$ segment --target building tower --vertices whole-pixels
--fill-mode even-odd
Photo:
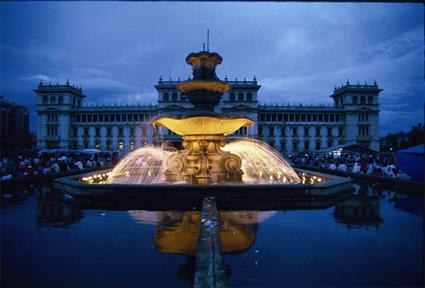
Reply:
[[[346,84],[336,88],[330,97],[332,97],[336,106],[342,109],[345,124],[344,129],[344,135],[345,143],[356,143],[376,151],[379,151],[379,94],[383,89],[380,89],[375,81],[373,85],[369,85],[366,83],[363,85],[358,84],[352,85],[347,80]]]
[[[73,110],[78,109],[81,105],[82,100],[85,96],[81,88],[77,88],[70,85],[68,81],[63,85],[50,85],[52,84],[44,85],[41,81],[38,87],[33,91],[37,93],[38,100],[37,98],[37,149],[52,149],[56,148],[67,149],[69,146],[71,135],[71,114]]]

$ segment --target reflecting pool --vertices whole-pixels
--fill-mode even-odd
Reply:
[[[423,197],[356,184],[356,191],[351,198],[324,209],[307,210],[249,211],[220,211],[221,241],[228,287],[300,286],[423,286]],[[197,240],[199,233],[200,212],[196,209],[188,211],[110,210],[86,210],[68,205],[49,196],[50,187],[25,188],[17,192],[7,192],[2,195],[1,220],[1,286],[138,287],[166,286],[179,287],[193,286]]]

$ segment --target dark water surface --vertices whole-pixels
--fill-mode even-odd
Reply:
[[[326,209],[275,211],[220,211],[222,226],[221,239],[225,265],[228,277],[227,283],[229,287],[299,286],[423,286],[423,198],[356,184],[357,191],[353,197]],[[156,286],[179,287],[192,285],[195,263],[196,243],[199,231],[199,211],[112,211],[76,209],[62,202],[45,197],[49,187],[41,187],[3,194],[1,210],[1,286],[84,287],[149,287]]]

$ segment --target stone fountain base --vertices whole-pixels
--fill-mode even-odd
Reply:
[[[55,194],[61,198],[72,202],[82,207],[128,209],[140,209],[153,210],[166,207],[171,210],[190,210],[199,208],[203,199],[208,196],[214,196],[217,200],[219,209],[244,210],[267,210],[329,207],[352,194],[353,188],[351,179],[306,170],[296,169],[297,174],[305,173],[309,175],[320,177],[326,181],[316,184],[227,184],[205,185],[177,184],[87,184],[80,180],[84,177],[110,172],[108,170],[55,179],[53,186]]]
[[[222,135],[189,135],[183,137],[183,144],[184,150],[178,151],[170,155],[166,161],[167,170],[165,171],[166,181],[170,183],[183,181],[190,184],[206,185],[230,182],[235,183],[242,182],[243,171],[241,169],[242,161],[238,156],[229,152],[223,151],[220,148],[225,146],[225,137]]]

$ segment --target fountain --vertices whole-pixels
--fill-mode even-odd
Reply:
[[[145,201],[151,203],[163,198],[180,200],[187,198],[199,204],[202,198],[208,195],[215,195],[219,200],[222,196],[229,202],[232,198],[237,204],[248,199],[258,205],[257,197],[265,198],[265,205],[270,205],[278,197],[284,196],[286,200],[325,199],[352,190],[351,180],[315,172],[299,170],[295,171],[277,151],[263,142],[252,139],[235,139],[229,142],[226,137],[243,127],[248,127],[254,124],[253,120],[247,117],[240,117],[225,115],[214,112],[214,108],[220,101],[223,94],[231,89],[229,84],[219,79],[216,74],[216,66],[222,62],[222,58],[217,52],[201,51],[197,53],[190,53],[186,58],[186,63],[192,66],[193,78],[178,84],[177,89],[187,96],[188,100],[193,106],[193,110],[177,116],[162,115],[151,123],[156,127],[164,127],[181,136],[183,150],[168,151],[165,147],[143,147],[129,153],[111,170],[57,179],[54,186],[63,193],[71,194],[75,198],[94,198],[103,195],[108,201],[112,198],[122,200],[142,197]]]

